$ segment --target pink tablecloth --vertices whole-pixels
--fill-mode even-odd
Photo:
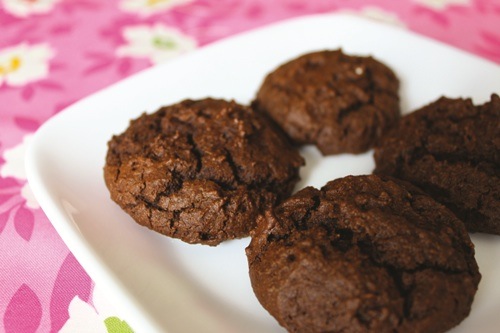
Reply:
[[[147,67],[172,58],[221,38],[268,23],[305,14],[346,10],[395,24],[442,41],[500,64],[500,0],[417,0],[409,1],[375,0],[364,1],[358,0],[154,0],[0,0],[0,332],[49,332],[62,330],[68,332],[131,332],[125,318],[118,317],[109,301],[105,299],[62,241],[34,199],[27,184],[23,163],[25,149],[34,131],[45,121],[68,105],[108,85]],[[164,48],[162,42],[174,39],[177,46]]]

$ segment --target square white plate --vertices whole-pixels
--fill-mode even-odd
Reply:
[[[500,70],[499,66],[401,29],[352,16],[340,15],[316,15],[286,21],[218,42],[163,65],[151,68],[114,85],[71,106],[44,124],[36,134],[27,155],[27,169],[29,182],[41,206],[70,249],[97,284],[119,306],[124,319],[138,332],[255,332],[266,333],[283,331],[258,303],[251,289],[244,250],[249,240],[230,241],[215,248],[185,244],[157,234],[136,224],[111,201],[104,183],[102,172],[108,140],[125,129],[130,119],[138,117],[143,111],[154,112],[159,106],[175,103],[185,98],[220,97],[246,103],[250,102],[265,75],[279,64],[308,51],[342,48],[347,54],[372,55],[389,65],[401,79],[402,112],[408,112],[443,95],[451,97],[468,96],[478,103],[486,102],[492,92],[500,92]],[[478,261],[483,277],[471,314],[454,332],[497,332],[500,325],[500,237],[474,234]],[[312,146],[302,149],[308,165],[301,170],[302,180],[297,189],[306,185],[321,186],[329,180],[349,174],[371,173],[374,165],[371,152],[356,156],[348,154],[324,158]]]

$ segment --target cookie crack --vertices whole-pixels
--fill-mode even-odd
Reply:
[[[321,203],[321,200],[319,195],[315,195],[311,197],[311,200],[313,200],[313,204],[307,210],[303,216],[299,219],[294,221],[294,226],[298,231],[302,231],[307,230],[311,227],[310,222],[311,215],[318,209]]]
[[[368,101],[364,102],[356,98],[356,102],[350,105],[346,108],[340,110],[337,116],[337,122],[342,123],[344,118],[345,118],[350,114],[358,111],[365,105],[374,106],[374,97],[376,92],[381,91],[385,91],[378,88],[373,79],[373,75],[370,68],[366,68],[365,71],[366,79],[368,86],[365,91],[368,96]],[[335,82],[328,82],[328,86],[339,96],[345,95],[345,93],[335,88],[339,80]]]
[[[159,200],[163,197],[167,197],[179,191],[183,186],[185,179],[186,178],[181,175],[181,173],[175,170],[171,170],[170,173],[172,174],[172,178],[173,180],[169,183],[170,187],[165,187],[165,189],[157,194],[155,198],[155,204],[158,204]]]
[[[407,274],[411,275],[428,270],[430,270],[443,273],[447,275],[461,275],[465,273],[472,277],[474,274],[470,269],[456,270],[429,263],[423,263],[412,269],[407,269],[388,264],[380,263],[371,256],[367,256],[368,258],[374,266],[384,269],[393,282],[403,302],[402,310],[404,314],[399,319],[399,324],[406,318],[410,318],[412,315],[413,297],[413,293],[416,287],[416,284],[405,284],[403,280],[403,275]]]
[[[362,106],[367,104],[358,100],[356,102],[352,104],[345,108],[339,110],[338,114],[337,115],[337,121],[338,123],[342,123],[343,121],[349,114],[357,112]]]
[[[411,292],[413,291],[414,287],[409,288],[404,285],[402,277],[402,272],[398,270],[391,266],[384,266],[385,270],[392,280],[400,296],[403,300],[403,317],[399,319],[399,324],[401,324],[404,318],[410,317],[411,311]]]
[[[186,137],[187,142],[191,147],[191,152],[194,156],[196,160],[196,173],[200,172],[203,166],[202,158],[202,154],[195,140],[194,139],[192,134],[187,134]]]
[[[240,184],[244,183],[240,177],[239,172],[239,170],[238,166],[233,159],[231,152],[226,148],[224,148],[224,155],[227,162],[232,172],[233,176],[235,180],[235,183]],[[230,184],[226,184],[226,186],[230,189],[234,189],[235,186],[234,186]]]

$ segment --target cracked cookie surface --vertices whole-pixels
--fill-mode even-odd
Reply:
[[[374,154],[376,165],[374,173],[388,175],[411,182],[424,190],[455,213],[465,224],[469,231],[500,234],[500,96],[493,94],[490,101],[476,107],[470,99],[452,99],[443,97],[401,118],[398,125],[388,132],[376,149]]]
[[[268,119],[248,108],[231,101],[206,98],[202,100],[186,100],[174,105],[163,107],[153,114],[144,114],[131,122],[125,132],[109,140],[104,173],[105,181],[112,198],[138,223],[165,235],[180,239],[186,242],[216,245],[224,240],[245,237],[254,226],[257,214],[290,194],[299,178],[299,169],[305,162],[284,136]]]
[[[390,68],[371,57],[350,56],[345,54],[340,50],[325,50],[306,54],[283,64],[267,75],[255,98],[254,107],[268,113],[294,141],[300,144],[315,144],[324,155],[343,153],[361,153],[371,148],[381,135],[385,131],[399,118],[399,81]]]
[[[443,332],[458,324],[468,315],[480,278],[472,244],[463,224],[447,209],[413,186],[390,179],[371,176],[351,176],[329,182],[320,190],[310,187],[301,190],[261,217],[247,249],[250,277],[255,294],[263,306],[290,332],[391,332]]]

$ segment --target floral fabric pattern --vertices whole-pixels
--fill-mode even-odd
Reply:
[[[129,11],[141,15],[146,16],[165,11],[178,5],[186,3],[191,2],[191,0],[123,0],[120,4],[120,8],[125,11]]]
[[[22,1],[16,0],[3,0],[3,4],[6,11],[11,14],[15,16],[22,17],[26,17],[35,14],[41,14],[50,12],[54,6],[59,0],[26,0]]]
[[[113,306],[103,297],[103,293],[94,288],[92,296],[92,305],[84,301],[79,296],[75,296],[71,301],[68,308],[69,318],[59,331],[59,333],[87,332],[92,333],[131,333],[133,332],[129,325],[118,317],[114,310]]]
[[[47,77],[49,70],[49,61],[53,56],[54,52],[49,46],[44,44],[34,45],[30,45],[23,43],[15,46],[3,49],[0,54],[0,85],[4,84],[12,86],[21,86],[33,81],[34,81]]]
[[[116,52],[117,56],[126,57],[148,58],[154,65],[166,61],[183,53],[192,50],[196,47],[196,41],[190,37],[185,35],[174,29],[158,23],[153,26],[141,25],[137,26],[125,27],[122,32],[127,44],[117,48]]]
[[[414,0],[417,2],[434,9],[441,10],[445,9],[447,6],[454,5],[466,5],[470,3],[470,1],[468,0]]]
[[[285,0],[0,0],[0,254],[0,282],[0,332],[98,332],[133,332],[126,319],[115,312],[114,305],[107,300],[57,234],[31,193],[24,170],[24,153],[34,133],[40,125],[67,106],[109,85],[148,67],[161,63],[228,36],[284,19],[310,14],[341,11],[361,15],[422,34],[500,64],[500,3],[495,0],[414,0],[400,1],[378,0],[313,0],[307,1]]]

